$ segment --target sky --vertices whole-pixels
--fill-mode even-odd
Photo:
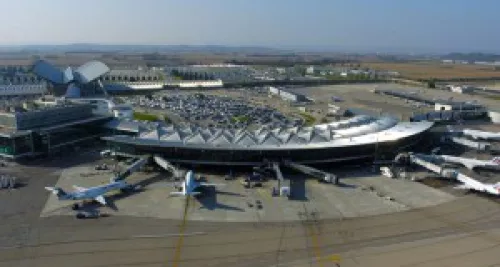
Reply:
[[[284,48],[293,48],[382,52],[386,51],[425,52],[500,52],[500,15],[500,1],[496,0],[301,0],[80,0],[0,0],[2,11],[0,18],[0,45],[96,43],[103,44],[135,44],[261,46]]]

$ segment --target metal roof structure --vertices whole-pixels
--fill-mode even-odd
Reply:
[[[421,133],[429,129],[434,124],[430,122],[402,122],[392,117],[384,117],[376,118],[362,115],[345,120],[307,127],[271,128],[262,127],[254,132],[246,129],[222,129],[197,127],[193,125],[160,127],[142,132],[136,137],[117,136],[105,137],[104,139],[127,143],[142,145],[173,147],[232,149],[272,149],[294,149],[351,146],[382,142],[390,142]]]
[[[98,61],[90,61],[86,63],[75,69],[68,67],[63,71],[48,62],[44,60],[39,60],[34,63],[33,68],[33,72],[39,76],[53,83],[58,84],[68,84],[74,82],[81,84],[86,84],[93,81],[106,74],[110,71],[109,67],[103,63]]]

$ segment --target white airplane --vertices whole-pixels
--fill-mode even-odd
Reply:
[[[457,180],[464,184],[454,187],[457,189],[473,190],[475,191],[487,193],[495,195],[500,195],[500,182],[499,182],[495,184],[485,184],[461,174],[457,174]]]
[[[494,132],[489,132],[477,130],[468,129],[464,129],[462,132],[463,134],[471,137],[474,139],[494,140],[499,140],[500,142],[500,133]]]
[[[218,184],[199,182],[195,179],[195,176],[193,171],[188,171],[186,175],[184,180],[180,186],[182,191],[178,192],[171,192],[170,195],[173,196],[195,196],[200,194],[201,192],[197,191],[199,188],[209,186],[223,186],[223,184]]]
[[[75,191],[71,192],[67,192],[62,189],[58,187],[45,187],[45,189],[51,192],[57,196],[58,200],[94,200],[98,202],[103,205],[108,205],[104,196],[107,192],[115,190],[129,190],[134,188],[122,180],[118,181],[111,179],[110,183],[94,187],[86,188],[73,185]],[[77,204],[75,207],[78,208]]]
[[[500,170],[500,157],[495,157],[490,160],[482,160],[474,159],[459,157],[444,155],[438,155],[440,156],[435,156],[433,157],[439,158],[445,161],[445,162],[463,165],[465,167],[471,170],[478,168]]]

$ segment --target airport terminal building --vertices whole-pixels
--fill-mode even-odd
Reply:
[[[400,122],[396,119],[391,117],[376,118],[367,116],[357,116],[346,120],[308,127],[275,128],[271,129],[263,127],[254,131],[243,129],[230,129],[202,128],[191,125],[180,127],[172,125],[142,132],[135,136],[116,135],[102,138],[108,142],[109,148],[119,155],[159,155],[172,162],[194,164],[235,165],[251,165],[258,164],[265,160],[276,161],[290,160],[299,163],[313,164],[353,160],[367,158],[380,158],[392,156],[418,143],[432,126],[433,122]]]
[[[111,116],[100,116],[93,114],[91,105],[66,102],[54,106],[44,107],[10,107],[6,110],[0,111],[0,156],[11,159],[55,153],[66,146],[89,140],[94,140],[102,135],[103,129],[101,125],[111,119]]]

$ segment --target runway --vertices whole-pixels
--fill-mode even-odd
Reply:
[[[338,261],[341,266],[395,266],[467,266],[493,266],[500,263],[498,255],[500,251],[500,216],[498,203],[472,195],[468,195],[457,200],[434,207],[384,215],[342,220],[322,220],[304,210],[304,220],[300,222],[280,223],[207,223],[196,221],[182,221],[120,217],[111,217],[98,220],[79,221],[67,216],[43,218],[31,226],[25,236],[25,242],[19,247],[0,249],[0,266],[201,266],[335,266],[333,261]]]

